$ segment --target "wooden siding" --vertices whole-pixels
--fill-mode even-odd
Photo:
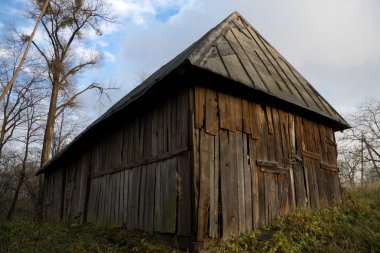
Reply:
[[[244,233],[256,228],[262,223],[267,224],[278,214],[287,214],[297,206],[305,205],[316,208],[323,207],[336,200],[340,201],[340,193],[337,166],[337,153],[333,130],[328,127],[306,119],[266,104],[260,104],[202,87],[195,87],[193,93],[193,108],[192,113],[194,153],[194,187],[196,208],[198,217],[197,222],[197,240],[202,241],[208,238],[228,237]]]
[[[46,214],[48,220],[62,220],[74,223],[88,222],[108,226],[123,226],[129,229],[137,229],[152,233],[171,233],[189,237],[191,233],[191,170],[191,153],[189,147],[189,100],[188,89],[184,89],[178,93],[166,99],[153,103],[138,116],[127,121],[125,125],[116,127],[111,131],[106,131],[98,136],[95,145],[84,147],[82,152],[55,166],[60,166],[46,173],[45,188]]]
[[[247,232],[271,221],[277,214],[287,214],[297,206],[322,207],[340,199],[336,144],[333,130],[329,127],[266,104],[261,104],[196,85],[152,104],[148,109],[142,110],[141,114],[98,136],[95,145],[84,146],[83,151],[62,162],[57,168],[46,174],[45,194],[46,206],[46,215],[49,220],[62,220],[74,223],[89,222],[101,225],[143,230],[149,233],[173,234],[202,241],[212,238],[225,238]]]

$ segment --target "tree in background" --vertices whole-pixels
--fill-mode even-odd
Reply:
[[[105,90],[99,83],[91,83],[81,90],[77,90],[78,82],[74,79],[79,73],[92,66],[98,63],[100,59],[98,54],[94,52],[84,55],[80,55],[75,49],[82,48],[86,35],[93,31],[98,35],[102,35],[100,27],[103,22],[114,22],[115,18],[111,16],[105,3],[101,0],[51,0],[47,9],[41,21],[45,37],[48,43],[47,45],[33,43],[45,61],[49,82],[51,86],[50,99],[41,157],[41,166],[49,160],[54,131],[55,119],[66,107],[75,106],[78,96],[89,90],[98,90],[101,94]],[[43,1],[34,1],[33,9],[28,12],[28,17],[35,21],[41,11]],[[58,104],[59,97],[67,98],[60,104]]]
[[[105,22],[115,22],[115,18],[111,16],[104,1],[100,0],[51,0],[44,15],[41,20],[43,31],[47,44],[41,44],[33,43],[45,61],[50,85],[50,98],[41,155],[41,167],[49,160],[51,152],[54,134],[54,128],[56,123],[56,119],[65,109],[76,105],[78,96],[90,90],[96,90],[103,95],[104,87],[100,84],[96,83],[92,83],[79,90],[78,83],[76,77],[80,73],[99,62],[100,58],[99,53],[86,51],[86,54],[80,53],[78,48],[85,48],[83,43],[86,41],[86,35],[94,31],[96,35],[101,35],[101,25]],[[33,7],[28,13],[29,18],[35,21],[41,11],[43,0],[33,1]],[[41,174],[40,178],[39,201],[42,206],[42,199],[43,179]],[[58,103],[61,97],[61,104]]]
[[[10,219],[14,213],[15,207],[24,188],[29,196],[30,182],[30,177],[35,170],[35,166],[30,166],[38,156],[32,156],[31,150],[35,149],[40,150],[40,145],[38,145],[42,138],[42,124],[46,115],[46,111],[44,103],[47,96],[46,87],[44,83],[46,79],[42,67],[39,57],[31,52],[24,60],[24,64],[20,69],[18,77],[10,88],[3,100],[1,100],[0,117],[0,204],[2,211],[2,217]],[[13,77],[13,74],[17,69],[25,44],[25,40],[17,33],[15,28],[11,27],[7,27],[3,32],[0,43],[0,47],[3,53],[0,58],[0,85],[4,89]]]
[[[41,9],[39,16],[36,21],[35,26],[30,36],[28,36],[27,43],[27,44],[24,50],[22,57],[21,57],[17,66],[12,74],[12,76],[6,85],[4,86],[2,91],[0,95],[0,101],[2,101],[2,100],[7,93],[11,90],[14,83],[17,77],[23,66],[25,60],[26,60],[28,52],[35,34],[39,25],[40,21],[46,10],[49,3],[49,0],[45,0],[45,1],[42,6]]]
[[[26,191],[29,195],[31,201],[32,201],[35,212],[38,211],[38,208],[35,190],[31,187],[30,182],[30,176],[34,177],[34,173],[36,165],[33,161],[34,159],[32,150],[36,147],[34,144],[37,144],[41,140],[43,126],[42,122],[43,116],[38,110],[37,103],[42,101],[43,96],[39,97],[35,97],[33,98],[36,102],[34,106],[27,108],[26,115],[26,120],[23,125],[24,129],[21,130],[17,139],[23,146],[23,151],[19,156],[19,164],[18,169],[16,173],[18,177],[18,181],[15,188],[12,200],[7,212],[6,218],[10,220],[15,210],[16,205],[18,201],[21,190],[25,182],[27,182],[26,187],[27,191]],[[37,149],[40,147],[37,145]]]
[[[345,131],[343,135],[339,138],[340,142],[345,145],[341,145],[342,149],[340,157],[341,169],[343,177],[352,180],[357,178],[363,186],[366,182],[375,181],[380,181],[380,171],[379,167],[380,157],[380,102],[372,99],[366,101],[360,106],[356,112],[348,116],[349,121],[353,127]]]
[[[60,151],[78,132],[81,126],[81,119],[78,97],[91,90],[95,90],[101,95],[107,95],[107,88],[101,84],[94,82],[83,85],[80,74],[88,68],[97,64],[102,56],[95,50],[90,50],[85,46],[88,36],[101,35],[100,25],[116,20],[108,12],[106,4],[100,0],[89,1],[59,0],[50,0],[44,15],[42,16],[40,26],[45,40],[32,41],[33,48],[25,58],[21,54],[27,43],[31,38],[25,35],[20,35],[13,31],[11,37],[4,31],[0,47],[0,84],[5,91],[21,57],[26,60],[20,69],[20,73],[14,84],[1,102],[0,127],[0,219],[5,217],[9,219],[15,216],[16,210],[23,206],[34,206],[38,218],[42,218],[43,210],[42,195],[43,177],[36,180],[33,173],[49,159],[50,155]],[[34,20],[41,12],[43,0],[34,0],[30,2],[33,7],[28,10],[28,17]]]
[[[20,70],[18,79],[14,83],[4,98],[1,102],[0,117],[0,158],[5,145],[11,141],[18,127],[25,123],[27,119],[26,116],[28,109],[34,106],[46,97],[46,90],[42,84],[46,79],[43,74],[40,63],[35,55],[31,54],[25,61],[24,65]],[[5,53],[0,59],[0,87],[4,88],[12,77],[14,72],[15,72],[19,61],[22,56],[24,45],[14,28],[8,28],[3,34],[2,40],[0,46]]]

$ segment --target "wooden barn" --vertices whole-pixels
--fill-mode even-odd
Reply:
[[[38,172],[45,175],[44,195],[47,219],[79,223],[87,222],[96,224],[142,230],[155,235],[174,237],[182,243],[201,243],[212,238],[226,238],[246,232],[270,222],[277,214],[287,214],[300,205],[318,209],[340,199],[340,184],[337,165],[337,148],[334,132],[349,128],[348,124],[290,63],[253,28],[239,13],[235,12],[180,54],[156,72],[122,99],[91,125],[60,153]]]

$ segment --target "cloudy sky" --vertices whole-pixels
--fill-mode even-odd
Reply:
[[[104,101],[103,105],[93,103],[93,94],[89,94],[82,99],[89,113],[89,121],[93,120],[138,84],[142,73],[152,73],[179,53],[234,11],[239,11],[295,68],[299,70],[318,91],[343,115],[352,111],[367,98],[380,99],[380,8],[380,0],[321,0],[317,1],[305,0],[171,0],[107,0],[113,12],[119,16],[120,24],[104,26],[102,37],[92,36],[87,48],[77,49],[82,51],[95,50],[103,53],[104,61],[100,66],[87,72],[86,80],[110,81],[121,88],[111,94],[111,102]],[[0,0],[0,27],[8,22],[12,21],[12,17],[19,16],[27,0]],[[31,31],[33,24],[20,20],[16,21],[24,32]]]

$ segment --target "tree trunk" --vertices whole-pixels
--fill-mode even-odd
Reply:
[[[39,24],[46,10],[49,3],[49,0],[45,0],[45,2],[42,9],[40,14],[36,22],[35,26],[29,39],[26,47],[20,62],[13,75],[11,79],[0,96],[0,102],[3,98],[11,88],[19,72],[20,71],[25,60],[30,47]]]
[[[10,96],[12,87],[11,87],[9,92],[4,103],[3,108],[3,119],[1,128],[0,133],[0,156],[1,158],[3,148],[5,143],[4,143],[6,132],[6,128],[8,124],[8,117],[7,112],[9,104]]]
[[[361,186],[363,189],[364,175],[364,145],[363,147],[364,141],[364,136],[362,133],[361,140],[361,179],[360,184],[361,182]]]
[[[378,180],[380,180],[380,172],[372,153],[373,148],[369,144],[366,140],[365,138],[364,141],[370,156],[374,167],[378,177]]]
[[[45,131],[41,156],[41,165],[40,163],[41,168],[48,162],[51,150],[51,147],[54,130],[55,118],[57,106],[58,95],[60,86],[58,81],[56,82],[54,82],[51,96],[46,126]],[[44,179],[44,175],[42,172],[39,176],[39,180],[38,199],[39,210],[37,216],[37,220],[42,220],[43,216],[43,201]],[[58,80],[58,78],[54,79]]]
[[[26,139],[26,143],[25,147],[24,156],[22,162],[22,166],[19,178],[18,184],[16,188],[13,200],[11,205],[7,213],[7,217],[6,215],[7,220],[11,220],[18,198],[22,185],[23,187],[25,176],[26,168],[29,152],[30,136],[32,125],[28,124]]]
[[[13,198],[12,203],[8,211],[6,216],[7,220],[11,220],[16,204],[18,200],[19,193],[24,182],[25,172],[25,168],[23,165],[22,171],[20,173],[18,184]]]
[[[42,151],[41,158],[41,166],[43,166],[48,162],[51,150],[51,146],[53,138],[54,131],[55,117],[57,107],[57,103],[59,90],[59,82],[54,82],[50,102],[46,126],[44,136]]]

